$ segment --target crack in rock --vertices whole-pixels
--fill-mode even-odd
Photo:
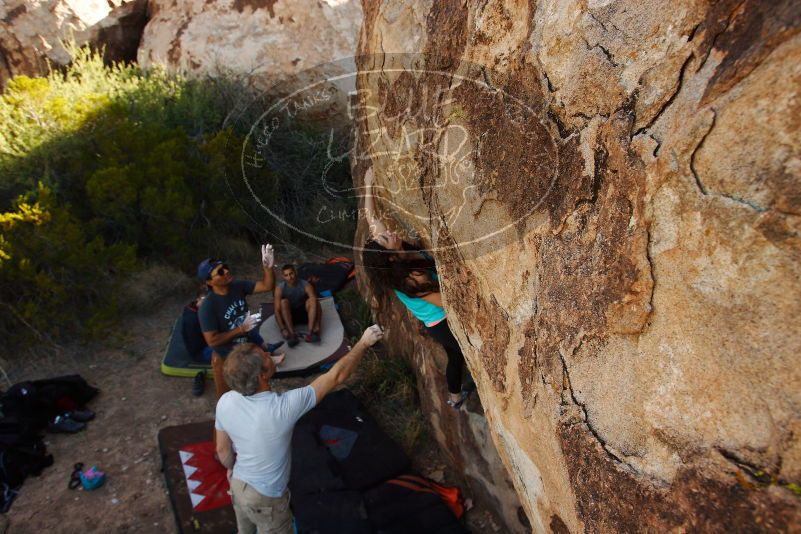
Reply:
[[[553,93],[558,91],[558,88],[555,88],[550,80],[550,79],[547,73],[543,70],[542,69],[542,73],[545,80],[549,93]]]
[[[729,194],[720,192],[710,191],[708,187],[703,182],[696,168],[696,157],[698,152],[703,146],[709,135],[716,125],[717,113],[714,108],[710,108],[712,115],[712,119],[709,127],[691,153],[689,167],[698,190],[704,196],[723,198],[749,208],[759,213],[767,212],[769,209],[759,205],[752,201]]]
[[[626,461],[618,456],[592,425],[588,416],[586,405],[578,400],[573,389],[566,359],[561,350],[557,351],[562,364],[564,381],[563,382],[564,387],[563,392],[567,391],[574,405],[580,409],[582,414],[582,421],[610,459],[616,464],[631,470],[633,469]],[[572,353],[574,354],[580,349],[584,342],[583,336],[581,340]]]
[[[653,315],[654,305],[653,301],[656,289],[657,282],[655,274],[655,266],[651,251],[652,241],[652,235],[649,224],[646,224],[644,229],[646,234],[646,240],[645,253],[649,266],[651,277],[651,289],[648,301],[648,307],[649,309],[648,316],[644,324],[643,333],[649,328],[651,316]]]
[[[648,123],[637,130],[631,135],[631,138],[643,133],[652,127],[673,103],[680,92],[684,84],[685,76],[688,66],[694,57],[694,56],[691,52],[685,60],[679,71],[678,83],[676,85],[675,89],[668,99],[662,104],[654,116],[650,119]]]
[[[689,166],[697,187],[702,194],[706,196],[708,192],[705,186],[701,180],[695,167],[695,160],[698,150],[702,147],[708,136],[714,127],[716,122],[716,112],[714,108],[712,108],[712,120],[709,127],[691,153]]]
[[[701,70],[710,56],[712,51],[715,47],[719,37],[728,31],[734,19],[736,14],[742,7],[746,0],[741,0],[732,10],[729,14],[727,21],[723,29],[715,34],[712,39],[709,47],[705,53],[702,61],[700,62],[696,72]]]
[[[609,63],[616,67],[621,66],[614,60],[614,56],[609,52],[609,50],[599,43],[591,46],[585,37],[584,42],[587,50],[599,49],[606,58]]]

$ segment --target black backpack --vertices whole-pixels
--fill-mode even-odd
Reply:
[[[38,476],[44,468],[53,464],[53,456],[48,454],[42,438],[34,427],[30,423],[18,421],[12,418],[5,418],[0,421],[0,482],[4,483],[13,488],[19,487],[28,475]]]
[[[63,412],[82,408],[97,394],[98,390],[90,385],[79,375],[69,375],[55,378],[17,383],[0,397],[0,409],[3,417],[11,417],[18,421],[30,422],[37,429],[44,429],[53,418]]]
[[[88,385],[84,379],[78,375],[71,375],[51,379],[23,382],[14,385],[0,397],[0,513],[7,512],[19,488],[29,475],[38,476],[43,469],[53,464],[53,458],[47,451],[40,433],[56,415],[67,411],[84,407],[87,401],[96,395],[98,390]]]

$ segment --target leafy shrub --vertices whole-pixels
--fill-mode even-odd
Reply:
[[[97,334],[114,323],[118,305],[114,297],[117,283],[136,268],[135,246],[123,243],[106,244],[99,236],[92,237],[67,206],[57,204],[53,192],[41,184],[31,198],[19,197],[12,211],[0,215],[0,289],[2,305],[0,312],[0,327],[4,338],[10,342],[21,339],[47,340],[51,335],[58,337],[81,331],[91,334]]]
[[[74,62],[64,73],[33,79],[22,76],[11,80],[0,101],[0,299],[0,335],[11,341],[34,341],[50,335],[94,335],[114,324],[120,304],[116,296],[122,282],[148,262],[170,262],[188,270],[209,252],[207,243],[249,232],[243,214],[230,199],[225,179],[228,143],[237,142],[237,133],[222,129],[224,118],[241,94],[223,80],[187,81],[158,69],[146,73],[131,65],[104,66],[100,55],[74,49]]]

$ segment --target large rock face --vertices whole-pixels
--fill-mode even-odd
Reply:
[[[359,63],[359,149],[374,165],[382,207],[397,230],[420,236],[437,258],[449,319],[477,383],[491,434],[536,532],[801,531],[801,499],[790,490],[801,482],[801,184],[801,10],[797,1],[671,2],[615,0],[581,2],[496,0],[472,2],[366,2]],[[416,355],[433,419],[446,422],[439,441],[453,449],[460,431],[443,405],[442,358]],[[368,285],[379,314],[397,339],[420,339],[389,296]],[[356,163],[357,181],[367,165]]]
[[[78,46],[87,43],[98,46],[104,46],[106,50],[105,58],[110,61],[135,60],[140,35],[147,20],[147,1],[142,0],[11,0],[0,4],[0,88],[4,87],[7,81],[15,75],[40,76],[47,74],[49,70],[48,62],[54,66],[65,65],[72,59],[63,44],[73,38]]]
[[[138,54],[138,61],[144,68],[156,63],[190,75],[229,72],[251,75],[256,84],[269,85],[280,77],[295,74],[319,65],[343,58],[352,58],[355,53],[362,17],[361,4],[355,0],[222,0],[209,2],[204,0],[151,0],[151,19],[146,28]]]

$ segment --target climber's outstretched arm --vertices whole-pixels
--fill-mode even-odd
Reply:
[[[387,228],[381,219],[376,215],[374,198],[373,183],[373,171],[371,166],[366,172],[364,177],[365,189],[365,213],[371,237],[374,238],[387,231]]]

